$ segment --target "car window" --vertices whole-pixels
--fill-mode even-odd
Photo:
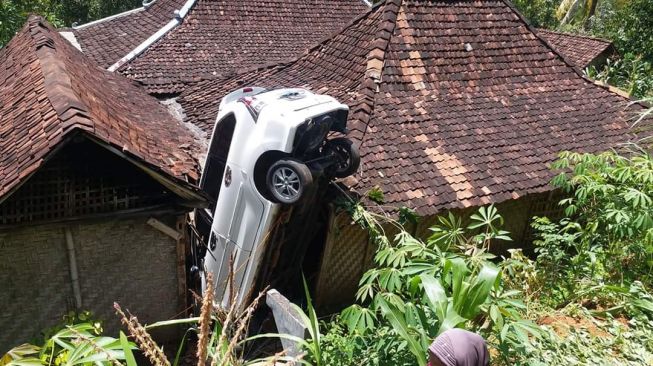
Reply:
[[[201,187],[209,196],[210,200],[210,204],[209,208],[212,216],[213,214],[222,183],[227,159],[232,140],[236,122],[235,116],[231,113],[223,117],[216,125],[206,161],[206,165],[202,176]]]

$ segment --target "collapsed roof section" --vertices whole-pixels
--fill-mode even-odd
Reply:
[[[450,1],[388,0],[353,22],[340,33],[314,47],[306,54],[292,61],[243,73],[227,79],[204,81],[185,91],[179,99],[190,121],[209,132],[212,128],[219,103],[224,94],[242,86],[285,87],[302,87],[333,96],[350,105],[351,136],[359,141],[362,158],[361,172],[348,185],[361,193],[378,186],[384,193],[386,204],[415,208],[420,215],[435,214],[444,209],[468,207],[502,201],[552,189],[548,184],[553,175],[548,166],[560,151],[567,150],[594,152],[607,149],[630,138],[628,121],[642,108],[581,76],[575,68],[543,41],[506,0]]]
[[[19,187],[58,149],[74,136],[86,137],[134,164],[184,199],[196,202],[203,201],[203,197],[192,183],[198,179],[198,166],[193,156],[199,148],[190,132],[171,116],[165,108],[126,78],[102,69],[76,49],[40,17],[31,16],[24,27],[0,52],[0,159],[0,201]]]
[[[582,69],[605,60],[610,55],[615,52],[614,48],[611,41],[597,38],[542,29],[537,30],[538,35],[548,42],[556,51],[565,56],[570,63]]]

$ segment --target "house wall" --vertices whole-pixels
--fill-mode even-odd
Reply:
[[[182,300],[178,297],[177,241],[147,224],[148,216],[128,218],[118,218],[62,224],[33,225],[0,232],[0,324],[0,354],[12,347],[39,335],[41,330],[61,323],[62,315],[75,308],[65,236],[65,226],[69,227],[72,233],[78,266],[83,310],[91,310],[96,318],[103,320],[106,334],[116,336],[120,323],[113,310],[113,301],[118,302],[145,323],[172,318],[178,313]],[[170,215],[157,218],[174,228],[177,217]]]
[[[366,232],[356,224],[352,223],[351,219],[346,213],[339,213],[332,220],[320,268],[316,291],[316,304],[321,311],[325,313],[334,312],[353,302],[358,288],[358,284],[363,273],[373,265],[372,261],[375,249]],[[533,216],[544,216],[555,217],[559,216],[559,210],[557,204],[560,198],[558,193],[549,192],[540,194],[534,194],[515,200],[510,200],[496,205],[497,209],[504,219],[503,229],[509,231],[512,241],[498,241],[492,244],[492,251],[498,254],[506,254],[506,250],[510,248],[523,248],[528,252],[532,244],[532,234],[529,223]],[[437,215],[422,217],[416,227],[410,226],[405,229],[418,238],[425,240],[433,233],[428,229],[438,222]],[[473,207],[453,211],[454,215],[463,218],[463,223],[467,225],[470,216],[477,211],[478,207]],[[397,230],[389,226],[386,230],[387,238],[393,238]]]

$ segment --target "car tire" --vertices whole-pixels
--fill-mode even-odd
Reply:
[[[327,141],[323,149],[323,153],[332,155],[336,158],[336,163],[334,172],[334,176],[338,178],[345,178],[355,173],[359,167],[360,163],[360,155],[358,149],[350,139],[342,137],[340,138],[335,138]]]
[[[271,165],[267,174],[267,187],[268,191],[275,202],[288,205],[293,204],[299,201],[308,187],[313,183],[313,178],[309,168],[304,164],[296,160],[288,159],[282,159]]]

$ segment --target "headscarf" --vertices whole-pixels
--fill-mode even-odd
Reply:
[[[477,334],[460,329],[451,329],[446,331],[436,338],[430,346],[429,351],[434,355],[446,366],[489,366],[489,354],[484,339]]]

